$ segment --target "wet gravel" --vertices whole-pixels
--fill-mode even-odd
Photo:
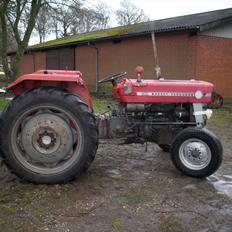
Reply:
[[[110,231],[199,231],[232,231],[232,156],[231,152],[232,148],[231,140],[232,136],[232,114],[229,110],[229,120],[221,121],[217,118],[208,125],[221,138],[224,149],[224,158],[222,166],[215,174],[205,179],[198,179],[187,177],[178,172],[171,162],[169,153],[161,151],[157,145],[149,143],[147,153],[144,145],[135,144],[120,146],[113,140],[109,142],[102,140],[95,160],[88,171],[72,182],[62,185],[35,185],[22,182],[8,171],[1,162],[0,175],[0,231],[68,231],[93,231],[97,232]]]

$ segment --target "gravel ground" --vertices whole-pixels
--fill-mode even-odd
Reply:
[[[197,179],[184,176],[177,171],[171,162],[169,153],[163,152],[154,144],[149,143],[147,153],[143,145],[134,144],[121,146],[117,145],[115,141],[101,141],[96,158],[88,171],[72,182],[62,185],[35,185],[22,182],[8,171],[5,166],[1,163],[0,174],[0,231],[20,231],[24,232],[31,231],[56,231],[64,232],[89,231],[93,232],[114,231],[191,231],[232,231],[232,152],[232,106],[227,106],[223,109],[217,110],[212,120],[209,121],[209,128],[215,132],[221,139],[224,147],[224,159],[221,168],[213,175],[206,179]]]

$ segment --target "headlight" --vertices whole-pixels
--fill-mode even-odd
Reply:
[[[195,98],[197,99],[201,99],[203,97],[203,93],[199,90],[195,92]]]

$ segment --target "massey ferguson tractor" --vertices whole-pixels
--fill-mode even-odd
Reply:
[[[153,142],[159,145],[164,151],[170,151],[172,160],[177,169],[188,176],[197,177],[207,177],[216,171],[222,162],[222,146],[218,138],[210,131],[205,128],[207,119],[211,116],[212,111],[207,108],[207,104],[211,103],[211,97],[213,90],[213,85],[207,82],[195,80],[166,80],[161,78],[156,80],[143,80],[143,67],[136,67],[137,75],[133,80],[126,76],[126,72],[119,73],[102,79],[99,83],[111,82],[113,86],[114,97],[118,103],[118,107],[109,114],[94,116],[92,104],[88,89],[82,78],[82,74],[78,71],[42,70],[29,74],[20,77],[5,89],[11,91],[15,96],[1,114],[0,125],[0,147],[3,158],[8,167],[18,176],[27,181],[35,183],[63,183],[72,179],[88,168],[94,159],[98,146],[99,132],[102,138],[123,138],[125,143],[140,143]]]

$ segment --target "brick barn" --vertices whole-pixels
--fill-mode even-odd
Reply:
[[[91,89],[95,89],[96,81],[110,74],[123,71],[127,71],[130,76],[134,76],[134,69],[136,65],[141,65],[145,68],[144,78],[155,78],[154,65],[154,58],[151,37],[151,32],[155,30],[159,60],[162,72],[162,76],[168,79],[193,79],[191,78],[206,80],[214,83],[216,91],[221,94],[226,98],[232,98],[232,8],[226,9],[159,20],[87,33],[46,42],[29,47],[26,52],[21,63],[20,70],[20,74],[30,73],[40,69],[61,69],[80,70],[83,74],[85,80]],[[15,53],[9,53],[12,59]]]

